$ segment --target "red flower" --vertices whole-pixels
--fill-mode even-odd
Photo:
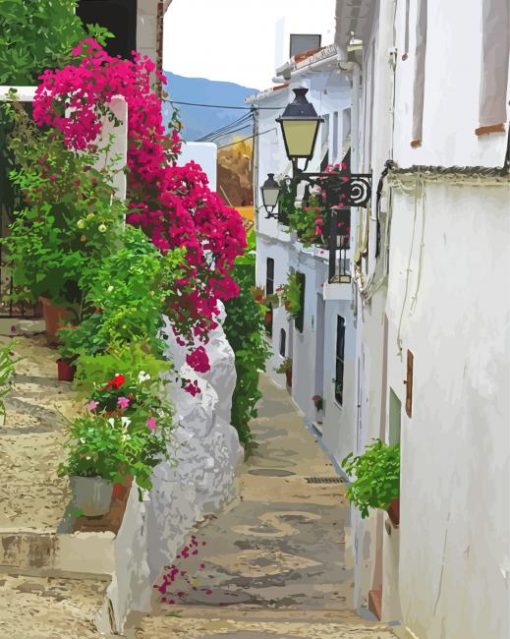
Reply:
[[[121,374],[116,374],[106,385],[106,389],[114,388],[114,389],[118,390],[124,384],[125,380],[125,376]]]

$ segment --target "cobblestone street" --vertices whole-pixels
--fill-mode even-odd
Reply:
[[[264,397],[260,404],[259,416],[253,423],[254,436],[259,445],[240,471],[240,499],[225,512],[209,520],[195,532],[199,550],[196,558],[186,557],[176,561],[175,566],[185,576],[173,582],[163,597],[168,601],[161,603],[160,591],[155,590],[153,616],[138,623],[137,639],[160,639],[173,636],[184,636],[188,639],[259,639],[265,638],[286,639],[302,638],[319,639],[351,637],[388,639],[394,636],[386,627],[363,620],[351,611],[352,574],[344,568],[344,523],[348,508],[343,484],[335,481],[336,475],[326,456],[308,432],[286,393],[265,378],[261,381]],[[309,482],[309,478],[321,478],[323,482]]]

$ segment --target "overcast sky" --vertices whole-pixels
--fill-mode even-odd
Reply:
[[[165,16],[163,69],[181,75],[234,82],[251,88],[262,89],[270,87],[276,64],[282,64],[288,48],[288,32],[301,33],[322,33],[324,45],[333,43],[335,0],[173,0]]]

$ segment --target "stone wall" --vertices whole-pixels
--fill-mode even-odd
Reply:
[[[104,632],[113,631],[122,632],[129,614],[149,611],[153,583],[161,573],[164,565],[171,564],[186,540],[192,528],[209,513],[217,512],[236,495],[235,469],[242,458],[242,451],[236,431],[230,424],[231,397],[236,381],[234,354],[225,336],[221,325],[211,333],[209,343],[205,346],[212,368],[207,374],[196,374],[185,362],[187,349],[178,345],[168,322],[163,333],[168,345],[167,354],[181,377],[198,382],[202,392],[194,397],[172,382],[171,396],[176,410],[176,427],[172,444],[174,464],[165,463],[158,466],[155,471],[152,491],[140,501],[136,485],[132,488],[123,522],[115,542],[115,574],[107,593],[107,599],[98,619],[98,628]]]

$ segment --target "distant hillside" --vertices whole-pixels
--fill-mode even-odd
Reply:
[[[247,106],[244,101],[247,96],[255,94],[259,90],[241,86],[233,83],[213,81],[201,78],[189,78],[165,72],[168,81],[167,90],[171,99],[176,101],[235,106]],[[234,109],[210,108],[180,105],[175,105],[179,109],[180,117],[184,125],[183,136],[185,140],[190,141],[196,140],[238,119],[248,112]],[[171,106],[166,102],[163,111],[166,125],[171,113]],[[245,130],[249,135],[249,129]]]

